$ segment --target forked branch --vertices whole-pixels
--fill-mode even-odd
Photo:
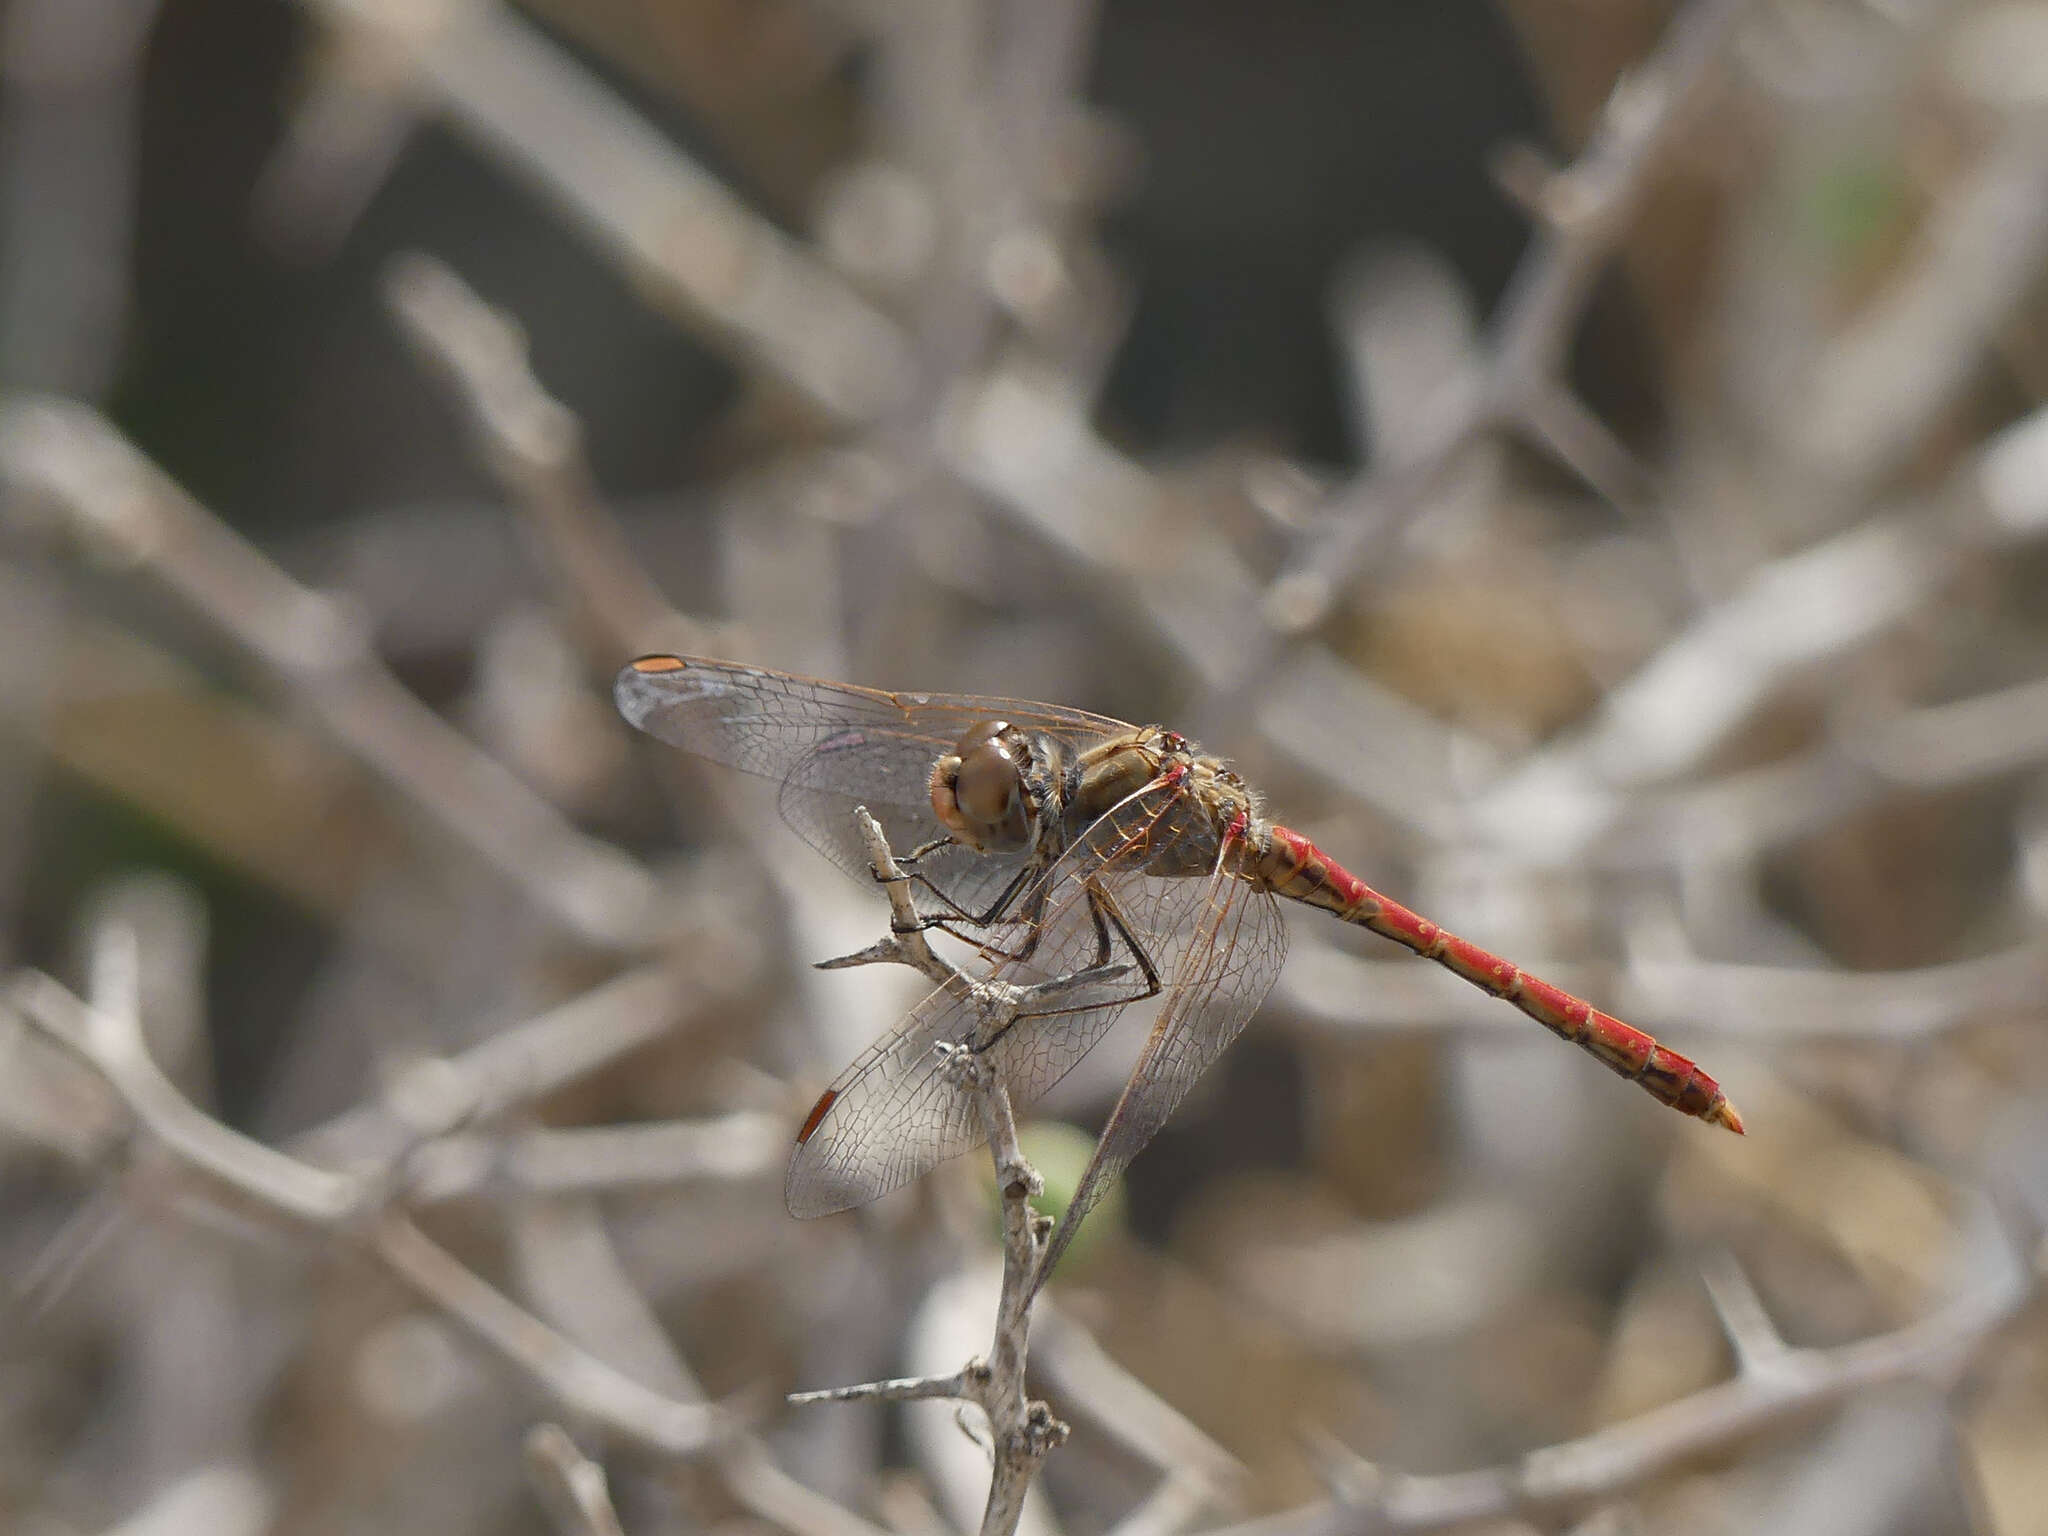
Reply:
[[[878,1381],[843,1388],[792,1394],[790,1403],[951,1399],[975,1404],[989,1420],[994,1466],[980,1536],[1009,1536],[1016,1530],[1031,1477],[1046,1455],[1065,1440],[1069,1428],[1024,1390],[1031,1306],[1052,1223],[1029,1203],[1043,1183],[1020,1149],[1007,1088],[981,1055],[966,1047],[942,1046],[949,1075],[974,1097],[983,1118],[1003,1204],[1004,1250],[1003,1276],[991,1351],[951,1375]],[[826,968],[888,962],[910,965],[944,988],[967,990],[981,1003],[988,1022],[998,1029],[1018,1015],[1029,996],[1028,990],[968,974],[931,949],[908,889],[910,877],[896,861],[881,827],[863,806],[855,814],[876,880],[884,886],[891,904],[891,932],[869,948],[824,964]]]

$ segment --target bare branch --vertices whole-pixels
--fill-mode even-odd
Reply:
[[[917,970],[942,987],[970,987],[996,1000],[1004,989],[972,978],[932,950],[925,936],[927,925],[917,912],[909,888],[911,878],[896,861],[880,826],[863,805],[854,812],[877,883],[884,889],[891,907],[890,933],[861,951],[815,963],[818,969],[840,969],[879,963],[903,964]]]
[[[1348,1532],[1417,1532],[1514,1515],[1534,1518],[1611,1496],[1696,1458],[1800,1415],[1834,1405],[1882,1384],[1911,1379],[1947,1382],[1991,1334],[2017,1313],[2033,1290],[2033,1280],[2016,1260],[1991,1283],[1963,1295],[1935,1315],[1899,1330],[1830,1349],[1786,1349],[1766,1353],[1766,1366],[1606,1429],[1530,1453],[1514,1462],[1479,1471],[1423,1477],[1387,1472],[1362,1461],[1346,1470],[1341,1499],[1221,1529],[1210,1536],[1330,1536]]]
[[[319,1171],[238,1134],[192,1107],[150,1062],[133,1023],[93,1011],[48,977],[23,971],[5,987],[5,1000],[51,1037],[75,1052],[103,1075],[148,1132],[181,1164],[273,1216],[338,1235],[362,1233],[370,1249],[401,1279],[576,1413],[657,1454],[685,1456],[707,1451],[728,1430],[723,1415],[706,1405],[676,1402],[651,1391],[580,1349],[505,1297],[400,1216],[376,1211],[377,1183]]]
[[[1025,1380],[1031,1308],[1052,1223],[1029,1204],[1043,1184],[1020,1150],[1007,1088],[970,1048],[949,1050],[946,1069],[975,1097],[987,1135],[1003,1205],[1004,1265],[992,1347],[986,1361],[974,1361],[955,1375],[868,1383],[850,1387],[791,1395],[790,1403],[953,1398],[974,1404],[989,1420],[994,1449],[994,1468],[980,1536],[1013,1536],[1033,1474],[1046,1455],[1064,1441],[1069,1429],[1027,1393]],[[1024,989],[968,975],[932,951],[908,891],[909,878],[894,858],[883,831],[864,806],[854,812],[875,878],[888,892],[892,913],[890,934],[868,949],[827,965],[891,962],[912,966],[945,987],[970,989],[986,1003],[995,1029],[1017,1014],[1030,994]]]
[[[481,458],[514,495],[570,604],[593,660],[608,672],[628,656],[659,648],[703,652],[705,630],[674,611],[624,544],[602,503],[581,447],[582,431],[574,414],[546,393],[529,368],[524,335],[514,323],[482,301],[450,268],[428,256],[413,253],[391,262],[385,274],[386,300],[415,349],[448,386],[463,409]]]
[[[600,1465],[584,1456],[566,1432],[555,1424],[540,1424],[528,1433],[525,1448],[528,1474],[562,1536],[624,1536]]]
[[[765,1179],[779,1172],[787,1156],[787,1117],[759,1112],[738,1112],[710,1119],[519,1131],[500,1136],[454,1132],[423,1143],[406,1158],[405,1185],[409,1202],[427,1204],[488,1192],[521,1195],[593,1194],[635,1188],[669,1187],[697,1181]]]
[[[984,1085],[978,1101],[986,1124],[1003,1202],[1004,1263],[995,1334],[981,1406],[988,1414],[995,1439],[995,1467],[980,1536],[1009,1536],[1016,1530],[1031,1479],[1042,1459],[1067,1439],[1068,1426],[1053,1416],[1045,1403],[1028,1398],[1025,1379],[1031,1304],[1042,1278],[1040,1269],[1053,1223],[1033,1210],[1030,1201],[1043,1185],[1018,1148],[1007,1088],[999,1080]]]
[[[1094,1336],[1062,1308],[1042,1298],[1038,1327],[1041,1371],[1065,1406],[1165,1472],[1179,1492],[1170,1494],[1164,1482],[1154,1493],[1178,1510],[1182,1498],[1195,1497],[1202,1506],[1232,1508],[1251,1474],[1238,1458],[1106,1353]]]
[[[1789,1348],[1773,1323],[1746,1272],[1733,1254],[1722,1249],[1710,1255],[1701,1274],[1735,1357],[1737,1376],[1750,1376],[1778,1368]]]
[[[1386,477],[1372,476],[1338,493],[1324,514],[1324,531],[1313,538],[1269,589],[1265,610],[1277,626],[1296,633],[1319,624],[1335,600],[1369,569],[1384,570],[1390,542],[1477,434],[1495,422],[1526,417],[1556,389],[1559,369],[1595,281],[1651,182],[1713,83],[1750,0],[1693,0],[1672,23],[1656,53],[1621,78],[1578,161],[1552,178],[1539,205],[1556,216],[1540,225],[1496,316],[1489,358],[1461,405],[1443,412],[1435,448]],[[1581,424],[1565,444],[1584,459],[1591,441]],[[1586,458],[1587,467],[1606,481],[1616,474],[1613,464]]]
[[[727,944],[716,933],[703,936],[719,956],[715,965],[687,939],[664,958],[624,972],[527,1021],[492,1034],[459,1055],[412,1063],[380,1100],[357,1106],[299,1138],[298,1150],[325,1161],[347,1162],[387,1157],[463,1127],[485,1124],[514,1108],[530,1104],[670,1034],[680,1022],[703,1020],[756,984],[751,948]]]
[[[707,326],[710,334],[799,391],[832,419],[867,422],[893,409],[910,386],[914,370],[903,338],[894,324],[690,159],[534,27],[498,5],[397,6],[383,0],[303,0],[309,11],[405,64],[415,85],[459,131],[520,175],[598,242],[667,312]]]
[[[885,1401],[917,1401],[937,1399],[955,1399],[974,1401],[985,1386],[989,1372],[985,1363],[977,1361],[949,1376],[904,1378],[864,1383],[846,1387],[815,1390],[788,1394],[785,1401],[798,1406],[830,1402]]]
[[[122,561],[139,565],[246,650],[335,740],[572,930],[601,945],[630,947],[644,941],[655,927],[659,892],[652,878],[624,852],[585,835],[407,691],[373,654],[366,635],[343,604],[301,586],[172,482],[95,412],[56,400],[21,400],[0,409],[0,472]]]

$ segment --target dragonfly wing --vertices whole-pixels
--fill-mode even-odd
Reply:
[[[879,820],[900,854],[945,835],[929,804],[928,783],[933,764],[976,722],[1000,718],[1056,736],[1075,750],[1131,728],[1110,718],[1049,705],[976,695],[892,693],[704,658],[650,656],[623,668],[614,686],[617,705],[629,722],[678,748],[777,783],[780,813],[797,833],[859,880],[868,879],[867,861],[852,819],[852,807],[865,803]],[[982,911],[1012,878],[1022,858],[992,858],[965,852],[935,858],[923,874],[962,908]]]
[[[814,1217],[864,1204],[985,1141],[986,1132],[975,1097],[946,1066],[941,1046],[975,1047],[1020,1106],[1041,1096],[1091,1050],[1124,1008],[1148,991],[1140,969],[1119,949],[1100,978],[1079,981],[1096,962],[1098,942],[1084,891],[1056,904],[1046,917],[1038,950],[1029,962],[998,961],[990,978],[1026,986],[1041,966],[1060,979],[1015,1016],[964,982],[934,989],[893,1032],[871,1046],[842,1073],[814,1107],[792,1155],[786,1179],[785,1200],[793,1216]]]
[[[792,1154],[784,1192],[792,1214],[812,1217],[864,1204],[986,1140],[976,1097],[945,1067],[940,1046],[974,1047],[1020,1109],[1050,1089],[1096,1045],[1126,1006],[1153,993],[1144,966],[1125,935],[1139,942],[1155,974],[1168,975],[1187,935],[1195,929],[1206,881],[1146,875],[1137,860],[1157,847],[1147,841],[1181,793],[1162,786],[1141,798],[1154,812],[1135,818],[1121,848],[1096,839],[1071,849],[1044,874],[1043,900],[1029,903],[1038,914],[1038,941],[1029,955],[991,955],[986,979],[998,987],[1023,989],[1027,997],[1013,1012],[965,983],[941,987],[926,997],[896,1030],[863,1053],[818,1100]]]
[[[1179,950],[1178,960],[1151,1033],[1107,1123],[1038,1272],[1037,1285],[1049,1275],[1083,1219],[1109,1185],[1160,1130],[1191,1089],[1241,1031],[1277,980],[1286,952],[1287,934],[1277,901],[1270,893],[1220,869],[1208,879],[1184,881],[1202,892],[1202,913]]]
[[[940,988],[918,1005],[897,1029],[865,1050],[818,1100],[794,1150],[786,1176],[785,1201],[791,1214],[804,1219],[864,1205],[975,1145],[982,1137],[973,1097],[960,1091],[944,1072],[938,1047],[972,1041],[981,1012],[971,996]]]

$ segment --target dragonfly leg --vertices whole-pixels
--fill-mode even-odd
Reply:
[[[1147,990],[1125,1001],[1134,1001],[1157,994],[1162,988],[1157,969],[1113,899],[1092,874],[1083,881],[1088,896],[1089,912],[1097,937],[1097,954],[1090,967],[1055,980],[1070,988],[1077,977],[1096,978],[1108,974],[1111,946],[1109,927],[1113,925],[1147,977]],[[1015,954],[994,950],[1008,959],[1021,962],[1032,958],[1044,933],[1040,917],[1049,893],[1049,882],[1040,881],[1031,889],[1032,912],[1017,920],[1026,925],[1026,940]],[[1155,811],[1137,829],[1116,828],[1122,839],[1116,848],[1100,853],[1097,869],[1110,867],[1129,854],[1143,847],[1158,825],[1164,812]],[[1161,779],[1128,798],[1098,822],[1113,822],[1117,809],[1169,781]]]
[[[1096,956],[1088,966],[1025,989],[1026,1001],[1000,1028],[973,1047],[979,1052],[990,1048],[1020,1020],[1120,1008],[1156,996],[1164,989],[1158,966],[1134,932],[1112,896],[1091,880],[1086,886],[1091,920],[1096,928],[1098,947]],[[1143,980],[1126,995],[1094,997],[1084,1002],[1054,1007],[1031,1006],[1032,999],[1053,999],[1094,983],[1118,979],[1133,970],[1133,961]],[[1130,956],[1130,961],[1113,959],[1112,932]]]
[[[950,909],[950,913],[921,913],[913,931],[939,931],[976,947],[985,958],[1013,963],[1028,960],[1038,945],[1040,923],[1049,893],[1040,864],[1032,863],[1019,870],[983,914],[970,913],[924,877],[911,870],[903,877],[922,885]],[[1025,942],[1014,952],[969,929],[984,930],[1001,925],[1023,927],[1026,931]],[[1025,909],[1010,918],[1003,915],[1016,905],[1020,892],[1026,899]],[[921,854],[951,844],[949,840],[935,840],[916,851]],[[899,865],[909,862],[907,858],[898,860]]]
[[[1146,990],[1132,1001],[1157,995],[1163,987],[1158,968],[1144,946],[1135,935],[1115,899],[1091,880],[1089,884],[1090,912],[1098,933],[1098,967],[1107,964],[1110,945],[1107,927],[1112,925],[1146,979]]]
[[[1021,869],[998,896],[986,913],[978,915],[963,913],[956,918],[942,919],[936,925],[955,937],[974,944],[988,957],[1014,961],[1027,958],[1035,943],[1048,892],[1041,867],[1033,863]],[[950,925],[955,922],[973,928],[987,929],[997,926],[1023,926],[1027,932],[1026,942],[1016,954],[986,939],[957,931]],[[1025,897],[1026,907],[1015,916],[1005,917],[1021,894]]]
[[[955,844],[954,838],[933,839],[896,862],[907,869],[907,877],[919,885],[946,908],[945,912],[921,914],[919,930],[937,929],[978,947],[993,957],[1012,960],[1029,957],[1017,955],[956,928],[986,929],[1006,924],[1036,924],[1036,911],[1012,918],[1006,916],[1031,879],[1042,872],[1042,865],[1034,863],[1021,868],[983,912],[972,912],[911,866],[922,856]],[[1042,907],[1043,889],[1034,891],[1035,904]]]

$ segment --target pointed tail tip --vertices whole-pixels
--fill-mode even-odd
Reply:
[[[1740,1112],[1724,1095],[1717,1095],[1702,1118],[1721,1125],[1738,1135],[1746,1135],[1746,1128]]]

